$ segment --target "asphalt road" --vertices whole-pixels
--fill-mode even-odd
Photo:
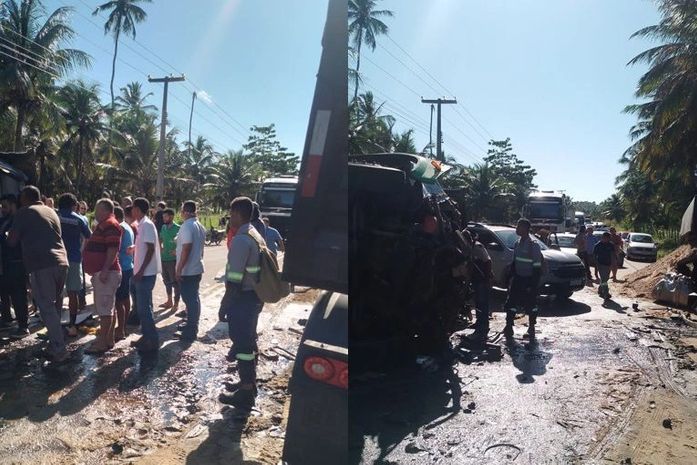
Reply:
[[[506,293],[493,292],[494,309],[490,344],[484,349],[461,345],[461,334],[453,336],[453,361],[435,360],[420,364],[415,361],[397,370],[367,373],[350,386],[350,464],[368,464],[597,463],[695,463],[697,432],[697,388],[694,363],[680,341],[688,335],[697,336],[697,323],[690,327],[676,319],[677,315],[649,302],[640,302],[635,312],[632,301],[620,297],[606,303],[597,296],[597,284],[574,294],[570,303],[542,298],[536,343],[530,343],[522,337],[527,329],[527,317],[517,318],[514,338],[508,342],[500,335],[506,316],[500,311]],[[627,269],[620,271],[619,278],[646,264],[627,262]],[[673,430],[661,426],[664,419],[672,419]]]
[[[243,418],[233,409],[222,405],[217,398],[225,382],[238,380],[224,359],[230,347],[226,323],[218,322],[218,307],[225,288],[222,278],[226,260],[225,245],[205,248],[205,272],[201,286],[202,313],[198,340],[189,346],[172,337],[180,320],[170,311],[155,311],[162,347],[156,356],[142,356],[128,345],[138,334],[132,334],[102,357],[83,354],[94,336],[88,333],[72,341],[69,348],[73,353],[71,362],[56,368],[46,367],[38,353],[42,345],[35,335],[0,347],[0,464],[112,464],[135,463],[165,465],[186,464],[277,464],[281,454],[288,397],[287,386],[292,360],[303,328],[297,322],[307,317],[316,293],[295,294],[275,305],[267,305],[260,316],[258,328],[261,355],[258,368],[259,396],[251,417]],[[165,300],[164,286],[158,281],[155,291],[155,306]]]

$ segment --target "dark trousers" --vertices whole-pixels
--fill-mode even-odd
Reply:
[[[474,280],[472,283],[474,294],[474,299],[476,310],[476,314],[475,331],[486,334],[489,330],[489,318],[490,314],[489,299],[489,295],[490,285],[488,281],[480,280]]]
[[[199,292],[199,287],[202,276],[203,275],[182,276],[180,286],[181,297],[185,304],[187,309],[187,316],[186,325],[182,332],[183,335],[188,338],[196,338],[198,333],[198,327],[201,308]]]
[[[506,313],[506,325],[512,325],[517,312],[523,311],[529,315],[529,322],[531,326],[535,325],[538,311],[537,305],[538,289],[537,282],[531,277],[526,277],[514,276],[508,291],[508,296],[504,306]]]
[[[577,254],[582,261],[586,270],[587,279],[592,280],[592,276],[590,262],[588,253],[584,251],[585,252],[578,252]]]
[[[263,307],[263,303],[259,299],[254,291],[243,291],[229,299],[227,309],[229,336],[233,343],[231,353],[237,361],[237,365],[241,384],[254,384],[256,379],[256,355],[258,351],[257,340],[257,325],[259,315]]]
[[[23,265],[12,263],[8,270],[0,277],[0,312],[3,321],[11,321],[11,306],[14,308],[19,328],[28,328],[28,322],[27,282],[27,277]]]

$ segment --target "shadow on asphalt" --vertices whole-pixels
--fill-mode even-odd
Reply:
[[[157,352],[150,354],[141,354],[126,345],[114,352],[101,356],[84,355],[84,350],[88,344],[80,337],[81,344],[76,346],[74,339],[71,345],[73,351],[69,361],[57,366],[42,367],[42,359],[37,360],[37,351],[44,344],[40,342],[10,352],[2,364],[3,371],[11,371],[13,375],[0,381],[0,417],[7,419],[27,418],[33,422],[45,421],[57,414],[65,416],[79,412],[90,405],[110,388],[117,387],[120,392],[127,392],[142,386],[148,385],[164,374],[177,363],[190,344],[177,341],[168,344]],[[170,340],[179,321],[158,329],[161,342]],[[53,394],[72,386],[57,402],[48,403]],[[160,314],[155,316],[158,321],[167,318],[170,314]]]
[[[244,460],[242,451],[240,447],[242,434],[245,428],[248,416],[241,413],[233,408],[227,408],[222,411],[223,418],[209,425],[209,435],[198,447],[187,456],[185,464],[189,465],[212,464],[249,465],[261,465],[261,462],[253,460]]]
[[[372,458],[370,463],[381,464],[395,463],[387,461],[386,457],[408,436],[421,430],[430,430],[456,416],[462,408],[461,403],[462,394],[461,381],[456,369],[450,365],[442,366],[431,373],[413,366],[381,374],[382,379],[375,379],[352,381],[349,393],[349,464],[361,464],[364,451]]]
[[[565,317],[576,316],[591,312],[591,308],[589,305],[570,299],[561,300],[553,297],[543,296],[538,299],[539,309],[539,315],[543,317]],[[496,289],[490,293],[490,306],[492,313],[504,313],[503,307],[507,297],[507,292]]]
[[[611,299],[603,302],[602,307],[607,309],[614,310],[619,313],[626,313],[626,310],[630,307],[626,306],[623,306]]]
[[[514,365],[520,372],[516,377],[519,383],[524,384],[530,384],[535,382],[535,377],[544,375],[546,372],[546,368],[552,358],[552,354],[541,350],[538,341],[531,341],[525,344],[522,344],[512,338],[506,339],[506,347]]]

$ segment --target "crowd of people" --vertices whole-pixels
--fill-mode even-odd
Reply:
[[[617,273],[619,268],[620,256],[623,252],[623,240],[614,227],[605,232],[599,237],[595,235],[593,227],[581,225],[575,240],[575,244],[577,248],[577,254],[583,262],[586,269],[586,281],[592,284],[594,276],[599,283],[598,293],[600,297],[607,300],[612,298],[609,289],[610,276],[613,282],[617,282]],[[593,274],[591,268],[595,269]]]
[[[61,195],[56,203],[52,198],[42,197],[38,187],[26,186],[18,196],[8,195],[1,198],[2,214],[0,221],[0,327],[12,328],[12,308],[16,322],[12,337],[17,340],[29,335],[29,302],[33,303],[46,329],[47,346],[41,353],[53,364],[63,363],[71,357],[69,340],[78,336],[78,319],[86,308],[87,280],[89,275],[93,297],[92,314],[98,318],[99,331],[84,353],[99,355],[110,351],[117,343],[128,336],[127,325],[140,325],[141,336],[129,344],[143,354],[157,352],[160,346],[160,335],[155,322],[153,291],[158,274],[162,279],[168,299],[158,307],[171,310],[185,319],[174,335],[185,343],[193,343],[197,338],[201,313],[199,288],[204,271],[204,251],[207,231],[198,219],[196,201],[184,201],[180,208],[181,224],[175,222],[176,212],[161,201],[154,212],[147,198],[124,197],[119,203],[105,197],[96,202],[92,222],[88,220],[88,205],[69,192]],[[253,289],[258,278],[261,248],[268,246],[273,255],[284,250],[283,239],[260,215],[259,207],[248,197],[233,199],[230,207],[228,225],[229,244],[225,275],[226,289],[218,314],[220,321],[227,321],[232,345],[227,360],[236,363],[241,382],[228,384],[219,400],[242,408],[251,408],[256,398],[257,320],[263,305]],[[68,323],[63,327],[61,320],[65,295],[68,299]],[[186,308],[177,313],[181,301]]]

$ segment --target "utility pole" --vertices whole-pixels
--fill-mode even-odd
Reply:
[[[431,157],[433,156],[433,143],[432,139],[433,125],[433,117],[434,109],[435,109],[433,104],[431,104],[430,109],[430,116],[429,137],[429,149]]]
[[[178,82],[185,81],[185,76],[183,75],[176,77],[171,75],[160,78],[152,78],[148,76],[149,82],[156,83],[164,83],[163,101],[161,118],[160,143],[158,153],[158,172],[156,188],[156,195],[159,200],[163,200],[164,190],[164,161],[165,145],[167,116],[167,108],[168,86],[169,82]]]
[[[197,96],[196,92],[194,91],[192,96],[192,100],[190,116],[189,125],[188,139],[189,145],[188,154],[190,160],[191,157],[191,148],[192,144],[191,140],[192,122],[194,108],[194,104]]]
[[[422,103],[433,104],[437,105],[437,131],[436,140],[437,148],[436,159],[440,161],[445,161],[441,146],[442,142],[441,119],[441,104],[455,104],[458,102],[454,99],[444,99],[440,98],[436,99],[425,99],[421,98]]]

